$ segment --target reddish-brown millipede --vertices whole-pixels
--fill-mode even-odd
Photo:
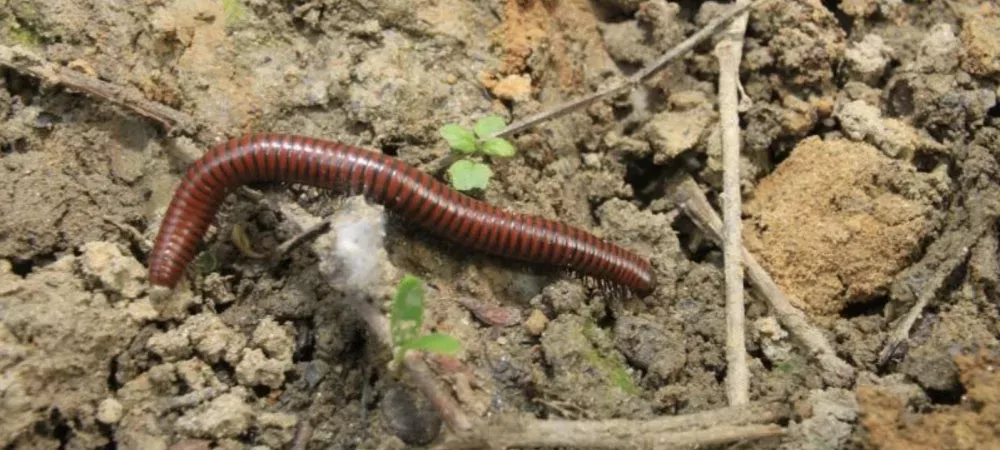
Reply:
[[[191,165],[168,207],[149,259],[149,279],[154,284],[173,288],[195,255],[197,245],[204,235],[226,195],[238,186],[254,182],[277,181],[297,183],[347,192],[359,192],[426,230],[464,246],[507,258],[562,267],[602,280],[610,281],[644,295],[651,293],[657,283],[652,268],[646,260],[620,247],[603,241],[591,234],[560,222],[527,215],[513,214],[459,193],[431,176],[387,155],[334,142],[287,134],[246,135],[219,145]]]

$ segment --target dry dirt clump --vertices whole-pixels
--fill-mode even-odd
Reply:
[[[921,175],[912,168],[886,157],[869,145],[840,140],[823,141],[816,137],[802,142],[773,174],[761,181],[757,191],[746,207],[750,216],[745,228],[747,246],[762,262],[798,306],[819,315],[835,314],[851,303],[869,300],[885,291],[894,275],[908,264],[932,226],[931,206],[921,193]]]
[[[867,386],[859,388],[857,392],[861,410],[861,422],[874,448],[890,450],[903,449],[1000,449],[1000,437],[996,430],[1000,429],[1000,373],[996,369],[1000,363],[998,355],[981,354],[976,356],[961,355],[953,358],[959,367],[961,381],[967,393],[959,404],[952,406],[941,406],[934,411],[924,414],[911,410],[906,400],[893,391],[885,388]]]

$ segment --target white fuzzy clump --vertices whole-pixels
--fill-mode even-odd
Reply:
[[[343,282],[347,288],[363,291],[368,291],[379,286],[382,282],[385,269],[388,265],[387,254],[384,248],[386,214],[381,206],[368,204],[362,197],[353,197],[345,202],[344,208],[336,214],[331,223],[331,230],[335,240],[333,247],[333,256],[338,262],[336,277],[338,281]]]

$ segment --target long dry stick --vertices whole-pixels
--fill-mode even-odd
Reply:
[[[417,352],[411,352],[404,359],[404,366],[418,387],[453,432],[459,432],[471,429],[472,423],[462,410],[455,399],[448,393],[440,388],[434,374]],[[379,309],[369,303],[359,295],[349,295],[345,301],[349,307],[353,307],[368,326],[371,332],[384,347],[393,348],[389,322]],[[295,222],[303,231],[279,247],[285,248],[300,244],[316,237],[322,228],[329,225],[329,219],[319,220],[296,204],[287,204],[279,208],[289,220]],[[323,255],[327,253],[323,248],[316,248],[317,243],[313,242],[313,249],[316,254]]]
[[[840,387],[848,387],[854,382],[855,371],[852,366],[837,356],[836,352],[821,331],[810,324],[804,313],[795,307],[791,303],[767,272],[750,252],[744,248],[741,253],[746,270],[756,294],[767,302],[780,323],[819,361],[824,381],[830,385]],[[722,242],[722,221],[695,182],[685,174],[681,179],[674,181],[670,187],[672,199],[710,239],[717,243]]]
[[[747,404],[745,405],[683,415],[664,417],[646,421],[632,420],[573,421],[565,420],[506,420],[462,434],[438,447],[442,449],[485,448],[579,447],[584,448],[663,448],[681,446],[705,446],[783,435],[783,429],[775,425],[758,425],[788,418],[789,412],[787,406],[776,404]]]
[[[880,353],[878,363],[880,367],[884,366],[904,349],[911,329],[932,299],[937,295],[940,289],[959,267],[967,261],[971,248],[990,227],[982,225],[974,232],[965,232],[963,238],[951,240],[949,235],[942,236],[938,241],[950,243],[955,242],[959,244],[951,245],[952,255],[940,264],[932,275],[923,285],[917,300],[902,319],[897,323]]]
[[[721,28],[736,17],[751,8],[755,8],[771,0],[756,0],[740,4],[711,21],[704,27],[662,55],[655,61],[647,67],[637,72],[612,86],[585,96],[562,103],[546,110],[514,122],[503,129],[488,137],[506,137],[530,128],[540,123],[560,117],[585,107],[599,100],[636,88],[639,84],[648,79],[664,68],[671,62],[713,36]],[[453,153],[449,153],[426,164],[426,170],[432,173],[438,173],[463,156]]]
[[[742,202],[740,188],[740,173],[741,133],[739,125],[738,104],[739,67],[742,57],[743,40],[750,12],[745,12],[730,23],[725,34],[714,50],[719,62],[719,102],[723,163],[724,269],[725,277],[727,337],[726,342],[727,373],[726,384],[727,397],[731,406],[749,403],[749,372],[746,361],[745,326],[745,307],[744,303],[741,226]],[[737,0],[737,7],[749,5],[749,0]]]
[[[466,431],[472,429],[472,424],[453,397],[439,387],[436,378],[431,370],[421,357],[419,352],[409,352],[404,359],[404,365],[418,387],[439,413],[452,431],[457,432]],[[382,313],[374,306],[364,301],[352,301],[351,305],[367,323],[370,329],[378,338],[380,342],[390,348],[392,347],[389,322]]]
[[[160,103],[147,100],[138,90],[109,83],[48,62],[41,57],[20,47],[12,47],[0,45],[0,65],[37,77],[50,84],[59,85],[97,97],[126,108],[160,123],[168,130],[184,130],[191,131],[195,122],[192,117]]]
[[[578,99],[563,103],[549,110],[536,114],[515,122],[493,135],[494,137],[501,136],[507,136],[529,128],[539,123],[559,117],[589,105],[596,101],[634,88],[668,65],[671,61],[684,54],[711,37],[723,26],[750,8],[755,8],[770,0],[755,0],[751,2],[745,1],[711,21],[706,26],[665,53],[647,67],[635,73],[624,80],[613,86]]]

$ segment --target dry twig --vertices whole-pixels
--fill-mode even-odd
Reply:
[[[947,234],[939,238],[937,242],[958,243],[952,246],[949,258],[941,262],[930,278],[923,285],[917,300],[902,319],[898,322],[887,340],[879,356],[878,366],[883,367],[893,358],[904,351],[911,329],[932,299],[938,294],[948,278],[967,260],[972,246],[978,241],[989,228],[982,225],[980,230],[966,234],[961,238],[951,240]]]
[[[163,411],[167,411],[194,406],[213,399],[229,391],[229,386],[224,385],[219,387],[209,387],[195,391],[179,396],[165,399],[160,403],[160,407]]]
[[[726,343],[727,366],[726,389],[730,405],[741,405],[749,402],[749,372],[746,361],[745,328],[745,312],[743,282],[741,223],[742,202],[740,188],[740,160],[741,138],[738,113],[739,95],[739,68],[742,57],[743,40],[750,12],[745,12],[730,23],[723,38],[716,46],[715,53],[719,61],[719,102],[724,174],[723,210],[724,214],[724,269],[725,277],[727,338]],[[737,0],[736,5],[749,6],[749,0]]]
[[[459,432],[471,429],[472,423],[459,406],[457,402],[451,395],[440,388],[433,373],[421,357],[419,352],[411,352],[404,359],[404,366],[418,387],[442,417],[452,431]],[[346,301],[348,306],[354,308],[367,325],[372,335],[376,337],[381,345],[389,348],[393,347],[388,320],[379,309],[369,303],[361,295],[348,295]],[[286,217],[308,231],[322,228],[324,222],[329,223],[329,219],[320,221],[296,204],[284,205],[281,209]],[[307,241],[306,233],[301,233],[291,240]],[[314,249],[317,254],[324,254],[323,250],[315,247],[314,241]],[[309,237],[322,233],[315,231]]]
[[[147,100],[142,93],[137,90],[102,81],[48,62],[39,56],[18,46],[12,47],[0,45],[0,65],[37,77],[50,84],[59,85],[103,99],[161,123],[168,130],[192,130],[195,122],[192,117],[160,103]]]
[[[497,137],[508,136],[531,127],[539,123],[563,116],[609,96],[615,95],[634,88],[664,68],[675,59],[684,54],[711,37],[721,28],[736,17],[751,8],[754,8],[770,0],[755,0],[751,2],[744,2],[716,18],[700,30],[665,53],[650,65],[611,87],[577,99],[563,103],[549,110],[536,114],[515,122],[492,136]]]
[[[636,88],[641,82],[645,81],[664,68],[671,62],[711,37],[726,24],[742,13],[751,8],[755,8],[771,0],[755,0],[740,4],[711,21],[704,27],[662,55],[655,61],[647,67],[620,81],[612,86],[582,97],[562,103],[546,110],[517,121],[490,136],[491,137],[507,137],[546,121],[561,117],[603,99]],[[426,171],[437,174],[462,156],[450,153],[425,164]]]
[[[473,426],[453,397],[439,387],[433,373],[421,357],[420,352],[409,352],[404,359],[404,365],[421,391],[441,415],[452,431],[459,432],[470,430]],[[354,308],[365,321],[372,332],[382,344],[390,348],[392,347],[389,322],[377,308],[365,301],[354,301],[349,305]]]
[[[835,350],[820,331],[809,323],[804,313],[792,305],[767,272],[760,265],[752,254],[744,248],[742,252],[743,262],[756,293],[768,303],[779,321],[810,353],[816,357],[823,371],[824,380],[832,386],[845,387],[852,385],[855,375],[854,368],[837,356]],[[722,222],[694,181],[689,176],[685,176],[671,185],[673,200],[694,222],[707,236],[717,243],[722,242]]]
[[[327,216],[326,218],[308,227],[289,239],[283,242],[273,250],[271,258],[272,262],[280,259],[286,255],[295,248],[329,230],[332,216]]]
[[[774,425],[758,425],[762,423],[774,422],[788,416],[787,407],[775,404],[748,404],[715,410],[643,421],[633,420],[574,421],[566,420],[508,420],[477,429],[472,433],[459,435],[452,441],[443,443],[439,448],[446,449],[479,448],[578,447],[585,448],[662,448],[680,446],[707,446],[783,435],[782,427]]]

